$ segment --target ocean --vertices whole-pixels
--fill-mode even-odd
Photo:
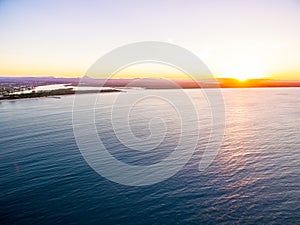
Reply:
[[[161,181],[150,185],[138,186],[123,185],[97,173],[85,160],[77,144],[73,130],[73,111],[74,96],[64,96],[59,99],[51,98],[44,98],[6,102],[0,104],[0,225],[29,224],[208,224],[300,224],[300,88],[254,88],[252,89],[222,89],[226,114],[224,138],[218,153],[211,164],[204,171],[199,171],[199,162],[203,156],[210,134],[211,118],[208,104],[201,90],[192,89],[183,91],[191,98],[199,117],[192,117],[187,121],[191,124],[184,134],[191,141],[198,138],[197,145],[190,159],[177,173]],[[144,90],[127,90],[121,93],[108,93],[100,94],[99,102],[95,106],[95,124],[98,134],[106,148],[114,158],[132,166],[147,166],[157,163],[169,156],[179,143],[181,132],[180,127],[182,119],[174,107],[170,107],[163,99],[154,98],[162,93],[171,96],[182,90]],[[124,120],[128,120],[132,133],[141,141],[137,144],[141,151],[130,150],[120,142],[113,128],[110,110],[113,104],[116,108],[113,123],[120,128],[118,135],[124,138],[128,131],[124,126]],[[132,116],[126,116],[120,108],[126,108],[127,102],[115,103],[116,98],[131,99],[131,93],[149,95],[153,97],[137,103],[131,109]],[[79,95],[78,108],[84,111],[94,94]],[[194,136],[195,128],[194,124],[199,124],[199,137]],[[163,132],[165,137],[158,144],[152,142],[159,139]],[[153,145],[157,146],[149,151],[142,151]],[[149,123],[153,117],[157,117],[154,123]],[[121,175],[127,171],[119,171]]]

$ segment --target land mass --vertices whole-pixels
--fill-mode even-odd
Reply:
[[[103,79],[86,77],[82,79],[80,78],[66,78],[44,77],[0,77],[0,96],[9,94],[20,91],[32,90],[38,86],[56,84],[68,84],[71,86],[78,86],[95,87],[109,87],[113,88],[130,87],[136,87],[150,89],[186,88],[252,88],[269,87],[267,88],[276,87],[300,87],[300,81],[287,80],[285,81],[281,80],[263,79],[249,79],[245,81],[241,81],[231,78],[219,78],[214,80],[204,79],[196,81],[192,80],[174,80],[171,82],[164,79],[154,78],[116,79]],[[71,94],[71,90],[66,90],[61,93],[68,92]],[[38,93],[42,95],[47,93]]]
[[[55,96],[76,94],[84,94],[97,93],[102,92],[100,93],[115,92],[120,92],[120,90],[114,89],[93,90],[78,90],[76,91],[72,88],[69,88],[65,89],[61,89],[45,91],[41,91],[37,92],[33,91],[29,93],[24,93],[14,94],[14,93],[6,95],[2,95],[0,98],[0,100],[11,100],[18,99],[35,98],[46,97]]]

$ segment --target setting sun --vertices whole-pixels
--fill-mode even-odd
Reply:
[[[251,79],[261,79],[267,77],[267,76],[262,73],[258,73],[242,72],[238,72],[234,73],[227,73],[221,76],[224,78],[234,78],[240,81],[245,81]]]
[[[224,71],[221,76],[223,77],[230,78],[234,78],[239,80],[240,81],[244,81],[250,79],[259,79],[267,77],[267,76],[262,67],[259,63],[256,63],[252,62],[254,63],[247,63],[249,64],[242,63],[238,63],[234,65],[230,65],[229,64],[227,68],[224,68]],[[229,66],[231,67],[230,69]]]
[[[254,74],[248,73],[242,73],[238,74],[239,73],[235,74],[231,74],[233,75],[230,77],[235,78],[240,81],[245,81],[251,79],[262,79],[262,78],[266,77],[266,76],[262,74],[258,74],[252,73]]]

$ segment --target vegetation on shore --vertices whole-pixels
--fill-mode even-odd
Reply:
[[[72,89],[74,88],[68,88],[66,89],[61,89],[46,91],[41,91],[37,92],[33,91],[30,93],[13,94],[5,95],[0,98],[0,100],[18,99],[29,98],[33,98],[44,97],[62,95],[79,94],[86,94],[104,92],[120,92],[120,90],[114,89],[95,90],[82,90],[76,91]]]

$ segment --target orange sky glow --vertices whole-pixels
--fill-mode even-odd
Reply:
[[[0,76],[44,76],[67,77],[81,77],[96,60],[104,54],[120,46],[139,41],[162,41],[176,44],[196,54],[208,67],[216,78],[235,78],[241,81],[252,79],[300,80],[300,2],[296,0],[278,1],[265,0],[261,1],[190,1],[188,5],[183,1],[117,1],[96,1],[89,5],[79,1],[60,1],[56,0],[45,3],[33,0],[23,1],[0,1]],[[186,74],[167,66],[148,65],[144,64],[127,68],[115,77],[135,78],[140,77],[159,77],[175,79],[185,79]]]

